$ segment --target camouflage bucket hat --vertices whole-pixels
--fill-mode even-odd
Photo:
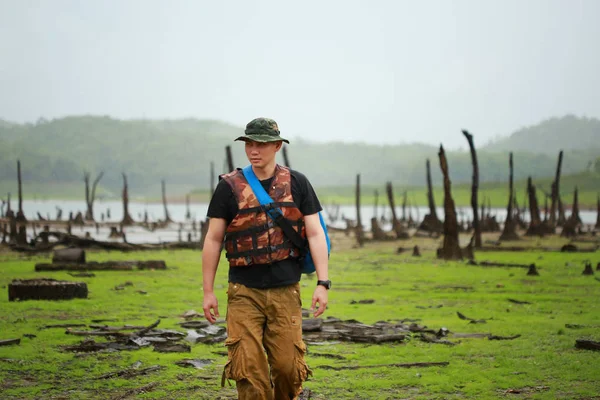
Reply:
[[[265,118],[257,118],[247,123],[245,131],[245,135],[234,140],[262,142],[270,142],[283,141],[289,144],[288,140],[281,137],[277,123],[273,119]]]

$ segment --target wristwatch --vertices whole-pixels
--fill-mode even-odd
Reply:
[[[320,286],[324,286],[328,291],[331,287],[331,281],[329,280],[318,280],[317,282],[317,286],[322,285]]]

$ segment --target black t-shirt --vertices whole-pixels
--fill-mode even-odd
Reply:
[[[249,266],[229,268],[229,282],[238,283],[254,288],[265,288],[285,286],[299,282],[301,275],[300,267],[296,259],[288,259],[271,264],[254,264]],[[227,226],[231,223],[239,211],[237,200],[232,189],[225,180],[220,179],[209,205],[207,214],[208,218],[221,218],[226,220]],[[293,200],[303,215],[311,215],[323,210],[312,186],[304,174],[290,169],[291,177],[291,192]],[[267,192],[273,180],[273,177],[259,182]]]

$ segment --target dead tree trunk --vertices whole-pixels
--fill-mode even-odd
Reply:
[[[566,221],[566,216],[563,203],[559,192],[558,203],[558,216],[557,225],[560,226],[564,225]]]
[[[402,216],[401,220],[402,222],[406,222],[407,221],[406,214],[406,208],[408,201],[407,195],[407,191],[405,191],[403,192],[402,211]]]
[[[596,229],[600,229],[600,193],[597,197],[597,219],[595,227]]]
[[[440,165],[442,171],[444,182],[444,221],[443,225],[444,233],[443,247],[439,251],[438,257],[448,260],[462,259],[462,252],[459,243],[459,236],[457,218],[454,201],[451,195],[451,184],[446,156],[442,145],[440,145],[439,155]]]
[[[374,211],[373,215],[377,220],[378,214],[378,201],[379,193],[377,189],[375,189],[374,194]]]
[[[284,160],[284,163],[286,167],[291,168],[291,167],[288,156],[287,150],[287,146],[284,145],[282,149],[283,156]]]
[[[505,241],[510,240],[515,240],[520,239],[516,232],[516,222],[513,216],[513,204],[516,200],[514,194],[514,183],[513,178],[514,174],[513,163],[513,154],[511,151],[509,154],[509,196],[507,208],[507,214],[502,234],[501,233],[500,239]]]
[[[477,211],[478,197],[479,175],[478,161],[472,135],[468,131],[464,130],[462,132],[469,144],[473,169],[471,197],[471,204],[473,211],[473,224],[475,241],[474,244],[475,248],[481,248],[482,246],[481,229],[479,221],[479,217]],[[482,214],[481,219],[485,218]]]
[[[560,178],[561,170],[563,155],[562,149],[559,153],[559,156],[554,180],[551,187],[551,203],[549,219],[549,224],[552,226],[556,226],[557,224],[556,214],[558,203],[560,196],[560,190],[559,192],[560,185]]]
[[[212,160],[210,163],[210,198],[212,198],[214,193],[215,187],[215,172],[214,163]]]
[[[191,219],[190,201],[190,195],[188,194],[186,194],[186,212],[185,217],[187,220]]]
[[[86,208],[87,208],[85,216],[85,221],[94,221],[93,209],[93,205],[95,200],[96,189],[99,182],[103,176],[104,172],[101,172],[92,183],[92,187],[90,192],[90,172],[84,172],[85,193],[86,201]]]
[[[578,195],[578,190],[576,186],[574,193],[574,196],[571,215],[564,224],[562,229],[561,236],[569,237],[573,237],[577,235],[578,228],[581,226],[582,222],[579,214]]]
[[[387,181],[386,186],[386,191],[392,214],[392,228],[395,234],[398,239],[403,238],[407,238],[408,236],[399,220],[397,218],[394,199],[392,183]]]
[[[580,211],[578,201],[578,189],[579,188],[575,187],[574,194],[571,218],[575,220],[577,224],[583,224],[582,220],[580,216]]]
[[[125,226],[132,225],[134,222],[133,218],[130,216],[128,207],[129,203],[128,188],[127,178],[125,173],[122,173],[123,181],[122,202],[123,200],[123,218],[121,224]]]
[[[228,168],[228,172],[230,172],[234,171],[234,166],[232,154],[231,147],[232,146],[228,145],[226,147],[226,157]]]
[[[167,205],[166,188],[165,179],[161,180],[162,195],[162,199],[165,216],[165,222],[172,222],[172,219],[171,219],[169,214]]]
[[[18,210],[16,216],[17,223],[18,222],[26,222],[27,220],[24,214],[22,206],[23,201],[22,190],[22,184],[21,165],[20,160],[17,160],[18,185]]]
[[[551,232],[547,229],[549,226],[542,223],[537,199],[536,189],[535,185],[533,185],[531,177],[528,177],[527,189],[529,200],[530,220],[530,224],[528,229],[526,233],[527,236],[543,236]]]
[[[430,166],[430,161],[428,158],[426,161],[426,177],[428,189],[427,194],[429,210],[429,214],[425,215],[424,219],[418,228],[427,231],[431,233],[440,233],[443,228],[442,224],[438,218],[436,211],[433,192],[432,185]]]
[[[362,224],[360,208],[360,174],[356,174],[356,209],[357,221],[355,229],[356,229],[356,236],[358,245],[362,247],[364,243],[364,234]]]

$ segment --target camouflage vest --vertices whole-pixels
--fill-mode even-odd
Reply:
[[[237,170],[222,177],[231,187],[236,198],[239,210],[237,215],[227,227],[224,246],[226,251],[226,255],[231,267],[237,267],[255,264],[268,264],[290,258],[300,257],[300,252],[287,238],[281,229],[266,213],[258,201],[241,170]],[[303,216],[293,200],[291,192],[291,175],[288,168],[276,165],[274,178],[268,192],[273,201],[272,205],[281,209],[283,215],[304,238],[305,232],[303,221]]]

